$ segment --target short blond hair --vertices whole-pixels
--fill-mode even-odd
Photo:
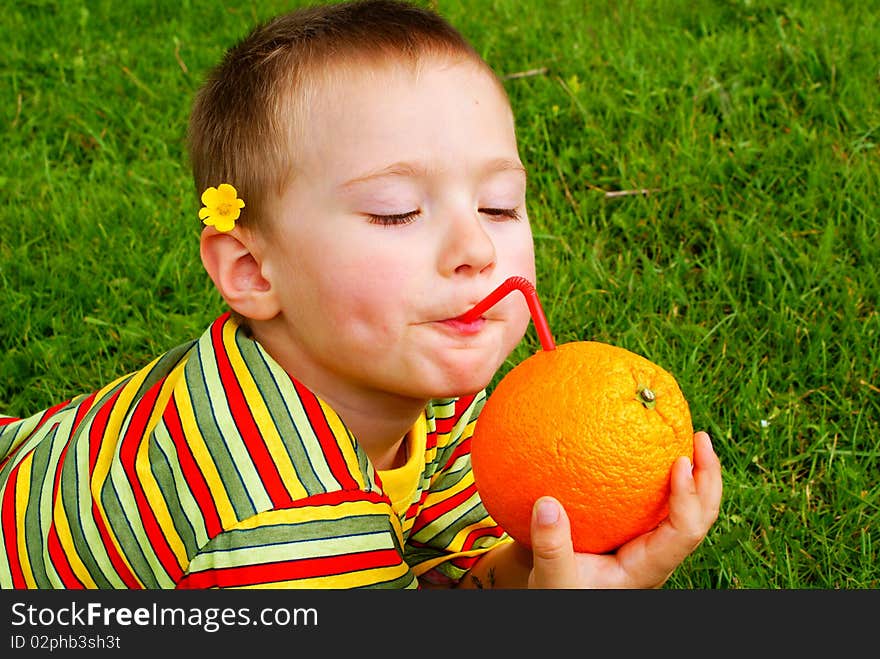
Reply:
[[[295,137],[307,135],[303,117],[314,89],[327,77],[327,72],[359,64],[376,64],[401,61],[416,64],[427,56],[467,59],[478,63],[491,73],[491,69],[455,27],[433,11],[395,0],[357,0],[300,9],[277,17],[261,25],[227,51],[222,61],[212,70],[195,98],[189,122],[188,147],[197,194],[221,183],[232,183],[246,203],[238,224],[257,228],[265,224],[267,202],[282,190],[296,169],[293,159]]]

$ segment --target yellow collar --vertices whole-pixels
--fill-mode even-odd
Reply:
[[[403,516],[409,506],[418,487],[425,464],[425,455],[427,436],[427,424],[424,411],[404,438],[407,449],[407,460],[405,464],[397,468],[378,471],[384,492],[391,500],[393,509],[398,516]]]

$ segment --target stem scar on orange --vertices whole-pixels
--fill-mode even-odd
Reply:
[[[551,495],[560,501],[570,518],[574,548],[577,552],[606,553],[656,526],[667,516],[671,467],[679,455],[693,459],[693,427],[688,403],[673,375],[646,358],[622,348],[595,341],[581,341],[558,345],[555,350],[540,350],[512,369],[495,387],[478,418],[470,447],[475,484],[490,515],[517,541],[530,546],[530,523],[533,504],[540,496]]]

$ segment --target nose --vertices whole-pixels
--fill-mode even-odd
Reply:
[[[455,219],[448,224],[440,255],[440,270],[445,276],[460,275],[472,275],[491,272],[496,262],[496,250],[494,241],[484,226],[479,215],[474,211],[469,213],[458,213]]]

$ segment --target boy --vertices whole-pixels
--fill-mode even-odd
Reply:
[[[196,184],[203,197],[201,255],[205,269],[230,308],[198,340],[171,350],[135,374],[27,419],[0,421],[0,588],[185,588],[270,586],[318,588],[451,586],[546,587],[657,587],[700,542],[717,516],[721,492],[720,466],[705,433],[696,433],[693,471],[685,458],[673,466],[671,514],[661,526],[608,556],[576,555],[572,551],[567,518],[558,503],[546,497],[535,504],[531,551],[510,540],[482,508],[470,471],[469,439],[492,375],[521,339],[530,321],[526,305],[511,295],[471,324],[457,319],[510,275],[535,279],[532,240],[525,207],[525,179],[507,96],[491,70],[453,28],[434,13],[396,2],[376,0],[311,8],[280,17],[259,28],[229,52],[196,97],[190,124],[190,150]]]

